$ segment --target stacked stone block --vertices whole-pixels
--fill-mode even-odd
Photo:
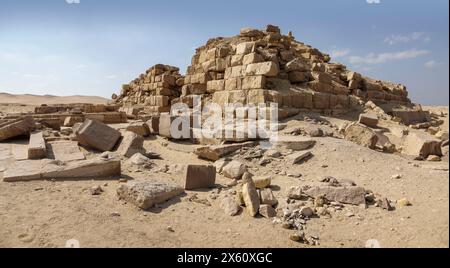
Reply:
[[[136,107],[140,107],[143,112],[147,114],[156,114],[170,111],[171,101],[180,96],[181,87],[184,83],[184,77],[179,74],[179,68],[167,65],[159,64],[152,67],[130,83],[122,86],[121,96],[113,95],[114,102],[122,104],[125,108]]]

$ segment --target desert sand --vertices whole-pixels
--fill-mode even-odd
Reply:
[[[218,175],[216,188],[208,191],[188,191],[183,195],[149,210],[144,211],[118,198],[115,190],[122,184],[118,179],[139,180],[164,180],[181,183],[183,179],[182,168],[184,164],[208,164],[193,153],[195,145],[175,142],[159,137],[146,138],[144,145],[146,150],[159,154],[161,159],[152,160],[152,168],[136,167],[125,161],[122,168],[123,175],[119,178],[96,181],[90,180],[41,181],[0,183],[0,247],[65,247],[68,240],[77,239],[82,247],[179,247],[183,248],[200,247],[312,247],[288,239],[292,231],[282,228],[271,220],[260,217],[253,218],[242,212],[233,218],[224,213],[216,196],[230,188],[226,186],[230,180],[222,175]],[[319,247],[365,247],[368,240],[376,239],[382,247],[449,247],[449,209],[448,156],[436,163],[432,162],[414,161],[407,157],[377,152],[345,140],[328,137],[316,138],[317,144],[311,151],[314,157],[300,165],[290,165],[279,159],[265,167],[255,168],[251,162],[247,162],[255,175],[274,174],[271,187],[276,198],[281,202],[285,199],[287,190],[292,186],[314,185],[327,176],[353,180],[356,184],[392,200],[407,198],[413,205],[389,211],[372,206],[367,207],[347,206],[332,213],[331,218],[313,218],[307,223],[306,232],[319,238]],[[27,140],[19,139],[0,144],[0,171],[4,171],[13,160],[10,154],[11,146],[26,146]],[[305,127],[306,122],[292,118],[288,122],[289,127]],[[94,197],[89,190],[95,186],[100,186],[104,192]],[[332,122],[337,119],[314,114],[307,115]],[[448,124],[448,107],[433,107],[447,114],[445,119]],[[89,159],[94,157],[94,153],[82,149]],[[289,174],[301,174],[300,178],[289,177]],[[401,174],[401,179],[392,179],[394,174]],[[199,203],[191,200],[204,200]],[[302,120],[304,114],[297,117]]]

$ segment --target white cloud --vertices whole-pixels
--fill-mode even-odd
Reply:
[[[337,58],[347,56],[350,52],[350,50],[348,49],[343,49],[341,50],[332,50],[331,55],[332,58]]]
[[[408,43],[414,41],[419,41],[430,42],[431,40],[432,39],[423,32],[414,32],[408,35],[389,35],[391,36],[385,38],[384,43],[386,43],[390,45],[394,45],[400,43]]]
[[[369,4],[380,4],[381,2],[381,0],[367,0],[365,1]]]
[[[349,57],[349,62],[352,64],[380,64],[385,63],[390,61],[410,59],[425,55],[431,52],[426,50],[420,50],[412,49],[408,50],[399,52],[389,53],[382,53],[378,54],[374,53],[371,53],[363,57],[359,56],[353,56]]]
[[[425,62],[424,66],[426,67],[424,68],[431,69],[432,69],[438,66],[440,64],[436,62],[437,61],[431,60],[426,62]]]
[[[115,79],[118,77],[115,75],[108,75],[104,77],[107,79]]]

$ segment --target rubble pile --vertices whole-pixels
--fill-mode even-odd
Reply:
[[[295,40],[291,32],[285,36],[278,27],[269,24],[265,30],[243,28],[238,36],[227,38],[222,37],[210,39],[207,44],[197,49],[191,64],[187,69],[185,78],[178,74],[178,68],[164,65],[156,65],[129,84],[123,86],[120,96],[112,95],[115,102],[124,106],[147,107],[149,113],[168,112],[171,104],[184,103],[192,107],[194,94],[203,96],[203,102],[211,101],[220,105],[235,103],[247,104],[276,103],[281,108],[279,117],[283,118],[296,113],[299,109],[320,111],[333,114],[348,110],[370,100],[382,103],[390,103],[410,107],[411,103],[405,86],[383,81],[375,80],[349,70],[344,65],[331,62],[331,57],[310,46]]]
[[[179,68],[167,65],[158,64],[146,70],[145,74],[142,74],[130,83],[122,86],[122,90],[119,96],[113,94],[112,99],[117,103],[123,105],[122,110],[127,112],[127,115],[132,116],[137,116],[141,111],[146,114],[157,114],[170,111],[171,101],[175,98],[179,97],[181,92],[181,87],[184,82],[183,76],[179,74]]]

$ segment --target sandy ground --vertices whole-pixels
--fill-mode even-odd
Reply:
[[[8,183],[0,181],[0,247],[64,247],[68,239],[77,239],[82,247],[259,247],[267,248],[280,247],[308,247],[291,241],[287,237],[294,232],[287,230],[267,219],[250,217],[244,213],[235,217],[226,216],[219,206],[219,201],[211,198],[217,189],[197,192],[189,191],[183,196],[146,212],[117,199],[116,190],[120,183],[115,179],[103,181],[43,181]],[[271,187],[279,201],[286,197],[286,192],[291,186],[315,184],[326,176],[352,180],[364,187],[392,200],[408,198],[414,205],[389,212],[372,206],[367,209],[347,205],[344,210],[333,213],[331,219],[315,218],[308,222],[306,233],[318,236],[321,247],[364,247],[367,240],[376,238],[382,247],[449,247],[449,169],[448,157],[438,163],[413,161],[405,157],[377,152],[340,139],[330,138],[315,138],[318,144],[311,150],[314,156],[308,161],[300,165],[290,165],[281,160],[253,170],[256,175],[272,174],[275,169],[303,174],[300,179],[275,175]],[[194,146],[172,143],[160,138],[145,141],[146,149],[161,154],[161,160],[152,160],[157,168],[139,171],[125,164],[123,168],[123,178],[133,179],[182,181],[177,166],[189,163],[209,163],[199,159],[191,152]],[[21,141],[0,144],[0,172],[8,166],[8,146]],[[101,184],[105,192],[99,196],[91,196],[89,188]],[[193,202],[188,199],[196,194],[199,198],[208,200],[211,206]],[[154,171],[167,165],[171,168],[169,173],[159,173]],[[216,184],[224,186],[229,180],[219,176]],[[391,178],[397,173],[403,177],[397,180]],[[351,210],[355,216],[351,218],[345,215]],[[167,230],[170,225],[175,232]]]
[[[64,97],[59,96],[43,95],[42,96],[38,95],[32,95],[28,94],[18,95],[3,93],[0,92],[0,104],[18,104],[33,105],[37,106],[43,104],[62,104],[81,103],[104,104],[108,103],[108,99],[100,97],[92,96],[62,96]]]
[[[80,103],[101,104],[106,104],[109,100],[101,97],[91,96],[67,96],[63,97],[59,96],[47,96],[31,95],[27,94],[23,95],[16,95],[5,93],[0,93],[0,116],[8,114],[26,113],[30,113],[34,112],[35,107],[44,104],[52,105],[53,104],[76,104]]]

